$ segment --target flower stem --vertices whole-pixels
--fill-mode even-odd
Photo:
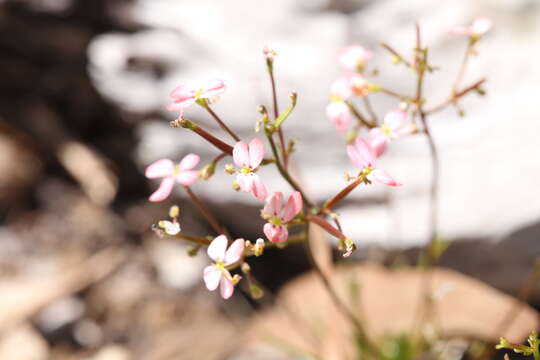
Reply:
[[[201,213],[206,219],[211,226],[217,234],[225,234],[230,240],[230,235],[225,227],[221,226],[215,217],[205,203],[193,192],[189,186],[183,186],[193,202]]]
[[[232,156],[233,147],[222,141],[206,131],[197,124],[189,120],[181,119],[181,120],[173,122],[173,126],[177,126],[176,123],[180,126],[191,130],[222,151]]]
[[[227,132],[236,142],[240,141],[240,138],[223,122],[220,118],[210,107],[206,101],[205,101],[203,106],[209,113],[223,130]]]
[[[271,84],[272,98],[274,121],[278,119],[279,115],[278,102],[277,97],[276,84],[273,69],[273,59],[266,58],[267,68]],[[277,131],[283,158],[284,168],[287,169],[288,167],[288,156],[285,145],[285,141],[282,129],[278,127]]]
[[[344,198],[362,182],[360,178],[358,178],[358,179],[348,185],[332,198],[325,202],[324,206],[323,207],[319,212],[319,214],[321,214],[326,211],[324,210],[329,210],[331,209]]]
[[[458,92],[453,93],[449,98],[440,104],[435,106],[432,108],[425,111],[426,114],[431,114],[442,110],[462,97],[475,90],[480,89],[483,84],[485,83],[486,79],[482,78],[469,86]]]

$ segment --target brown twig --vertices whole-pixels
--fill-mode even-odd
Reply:
[[[397,58],[405,65],[409,68],[413,67],[412,66],[401,54],[389,45],[383,42],[380,45],[392,54]]]
[[[325,210],[329,210],[331,209],[344,198],[361,183],[361,179],[359,178],[353,182],[348,185],[337,194],[329,200],[325,202],[322,209],[318,213],[321,214],[325,212]]]
[[[232,156],[233,147],[212,135],[202,128],[197,124],[191,121],[183,119],[179,119],[172,122],[172,126],[180,126],[191,130],[222,151]]]
[[[211,109],[209,105],[205,102],[203,106],[209,113],[224,131],[226,131],[236,142],[240,141],[240,138],[225,124],[215,112]]]
[[[193,202],[201,213],[206,219],[211,226],[217,234],[225,234],[229,238],[231,238],[226,228],[220,225],[218,221],[204,202],[199,198],[196,195],[189,186],[183,186]]]
[[[442,110],[462,97],[466,95],[472,91],[478,89],[485,83],[486,79],[483,78],[479,80],[460,91],[452,94],[449,98],[440,104],[435,106],[432,108],[425,111],[426,114],[431,114]]]

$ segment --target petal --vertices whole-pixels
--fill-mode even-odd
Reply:
[[[187,107],[185,103],[185,102],[172,102],[166,105],[166,109],[172,112],[179,112],[180,114],[179,118],[180,117],[183,117],[183,112],[186,107]]]
[[[252,169],[254,169],[258,167],[262,161],[264,156],[265,149],[263,143],[259,138],[255,138],[250,142],[249,147],[249,164]]]
[[[150,201],[154,202],[158,202],[163,200],[167,198],[170,194],[173,188],[174,184],[174,179],[171,177],[167,177],[162,180],[162,181],[159,187],[149,198]]]
[[[416,132],[417,131],[417,127],[415,123],[411,122],[409,122],[398,129],[394,131],[394,137],[400,137],[412,134]]]
[[[223,80],[214,79],[206,82],[202,84],[203,93],[200,97],[207,98],[212,98],[218,96],[223,93],[226,89],[226,87]]]
[[[236,239],[230,246],[226,252],[224,262],[226,266],[230,265],[240,260],[244,250],[245,239]]]
[[[280,216],[282,209],[283,196],[281,192],[274,192],[270,197],[266,199],[266,204],[262,211],[266,216],[271,217],[276,216]]]
[[[368,142],[377,158],[381,156],[386,150],[389,140],[388,136],[384,134],[384,132],[379,128],[374,128],[370,130],[368,137]]]
[[[331,121],[335,124],[337,132],[342,132],[346,131],[348,127],[352,120],[349,108],[345,102],[339,101],[333,101],[327,105],[326,110],[327,115]]]
[[[234,291],[234,285],[231,280],[229,280],[226,276],[222,276],[220,282],[220,294],[225,300],[231,297]]]
[[[252,191],[256,198],[260,200],[264,200],[267,196],[267,191],[265,186],[262,182],[257,174],[256,174],[251,173],[253,181]]]
[[[241,168],[244,167],[248,167],[250,161],[249,156],[248,147],[246,143],[242,141],[238,141],[234,146],[233,151],[233,160],[236,165]]]
[[[194,90],[184,85],[179,85],[179,86],[172,90],[169,95],[172,99],[173,97],[174,102],[181,103],[185,101],[193,100],[194,96]]]
[[[274,242],[279,242],[286,241],[288,238],[288,231],[286,227],[284,226],[280,226],[269,223],[266,223],[263,228],[263,231],[269,241]]]
[[[219,235],[214,239],[208,247],[207,252],[209,257],[213,260],[217,262],[218,261],[224,261],[225,255],[226,250],[228,242],[226,236],[224,235]]]
[[[222,275],[221,271],[211,264],[210,266],[205,267],[203,271],[203,278],[206,286],[208,290],[213,291],[218,287],[221,277],[222,279]]]
[[[374,169],[371,173],[369,177],[381,183],[391,186],[400,186],[403,184],[398,183],[395,179],[382,170],[378,169]]]
[[[451,28],[449,31],[450,34],[457,35],[470,35],[471,33],[471,29],[468,27],[461,26],[458,26]]]
[[[285,206],[283,213],[283,220],[284,222],[288,222],[292,220],[302,209],[302,198],[301,193],[297,191],[290,195],[287,203]]]
[[[199,179],[199,171],[195,171],[189,170],[190,171],[185,171],[181,172],[177,175],[175,177],[176,182],[186,186],[190,186],[194,183]]]
[[[344,100],[348,99],[352,94],[350,77],[346,77],[344,76],[337,79],[331,84],[330,91],[331,94],[340,98]]]
[[[146,168],[145,172],[145,176],[150,179],[164,177],[169,176],[173,173],[174,169],[174,164],[171,160],[167,159],[162,159],[153,163]]]
[[[477,17],[473,22],[470,28],[472,33],[478,35],[482,35],[484,34],[491,29],[492,25],[492,21],[489,19],[485,17]]]
[[[237,182],[242,192],[251,192],[253,187],[253,179],[252,174],[247,174],[239,173],[236,178],[236,182]]]
[[[358,64],[362,62],[365,62],[371,59],[373,55],[373,53],[361,46],[356,45],[354,46],[350,46],[342,50],[342,51],[339,57],[339,61],[342,66],[347,70],[352,71],[356,71]]]
[[[181,229],[180,226],[181,225],[177,222],[173,222],[165,220],[160,222],[161,225],[162,223],[164,232],[168,235],[175,235],[179,233]]]
[[[183,158],[179,165],[179,170],[182,171],[190,170],[194,168],[199,162],[200,161],[200,157],[196,154],[190,153]]]
[[[408,115],[406,111],[399,109],[398,110],[394,110],[389,112],[384,116],[384,121],[383,119],[384,124],[388,126],[390,129],[394,131],[398,129],[406,123]]]
[[[373,167],[375,163],[375,155],[371,147],[370,146],[362,137],[358,136],[356,139],[354,147],[358,150],[358,153],[365,163],[367,167]]]

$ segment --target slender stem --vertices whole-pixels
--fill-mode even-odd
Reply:
[[[349,101],[345,101],[345,103],[349,108],[354,117],[358,120],[358,124],[370,128],[376,127],[376,124],[371,122],[365,118],[363,114]]]
[[[186,191],[199,210],[207,220],[208,222],[217,234],[224,234],[230,237],[227,230],[222,226],[221,226],[205,203],[199,198],[196,195],[189,186],[184,186]]]
[[[464,55],[461,63],[455,80],[452,89],[452,93],[455,93],[459,87],[460,84],[462,80],[471,54],[473,49],[473,44],[470,40],[469,42]]]
[[[348,185],[332,198],[325,202],[324,206],[323,207],[319,212],[319,214],[322,214],[325,210],[329,210],[331,209],[344,198],[361,183],[361,179],[359,177],[358,179]]]
[[[306,220],[307,220],[317,225],[323,229],[328,233],[333,236],[341,240],[347,239],[346,238],[346,236],[338,229],[334,227],[329,223],[325,220],[320,217],[316,216],[306,216]]]
[[[397,98],[401,100],[407,97],[396,92],[388,89],[386,88],[380,88],[379,91],[393,97]]]
[[[222,151],[232,156],[233,147],[212,135],[202,128],[197,124],[191,121],[183,119],[172,122],[172,126],[180,126],[191,130]]]
[[[211,240],[207,238],[201,237],[197,237],[179,233],[180,234],[172,235],[166,235],[171,238],[176,238],[189,241],[197,244],[204,245],[209,245],[211,242]]]
[[[336,307],[348,321],[349,321],[356,331],[358,336],[368,352],[373,355],[374,358],[379,358],[378,355],[379,351],[376,346],[368,337],[366,332],[361,322],[342,300],[332,286],[331,282],[316,262],[310,247],[309,224],[306,222],[306,230],[307,240],[304,244],[307,257],[315,272],[321,281],[323,285]]]
[[[240,141],[240,138],[225,124],[215,112],[211,109],[209,105],[205,102],[203,106],[209,113],[224,131],[226,131],[236,142]]]
[[[373,124],[377,124],[378,120],[377,116],[369,99],[367,95],[362,98],[367,111],[370,115],[371,119],[371,121]]]
[[[308,207],[314,207],[314,204],[307,197],[300,187],[294,180],[283,166],[279,157],[278,151],[272,135],[267,132],[266,134],[270,144],[275,160],[276,165],[280,173],[286,181],[290,184],[292,188],[301,193],[303,201]]]
[[[402,55],[389,45],[385,43],[381,43],[380,45],[395,56],[396,57],[406,66],[410,68],[411,68],[411,65]]]
[[[278,102],[277,97],[276,84],[274,75],[273,70],[273,59],[267,59],[267,68],[271,83],[272,97],[274,120],[276,120],[279,116]],[[285,145],[285,141],[282,129],[279,127],[277,131],[283,158],[284,166],[286,170],[288,167],[288,156]]]
[[[440,104],[435,106],[432,108],[424,111],[427,114],[431,114],[439,111],[444,109],[449,105],[456,102],[457,100],[466,95],[472,91],[478,89],[485,83],[486,79],[482,78],[458,92],[453,93],[449,98]]]

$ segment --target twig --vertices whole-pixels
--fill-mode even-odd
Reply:
[[[230,235],[225,227],[221,226],[215,217],[205,203],[199,198],[196,195],[189,186],[184,186],[186,191],[199,210],[207,220],[211,226],[217,234],[224,234],[230,238]]]
[[[203,106],[209,113],[224,131],[226,131],[236,142],[240,141],[240,138],[225,124],[215,112],[211,109],[209,105],[205,102]]]
[[[486,79],[483,78],[479,80],[460,91],[452,94],[449,98],[440,104],[435,106],[432,108],[425,111],[426,114],[431,114],[442,110],[449,105],[453,103],[457,100],[466,95],[472,91],[478,89],[485,83]]]
[[[402,55],[389,45],[383,42],[380,45],[392,54],[397,58],[406,66],[409,68],[413,67],[412,66]]]

